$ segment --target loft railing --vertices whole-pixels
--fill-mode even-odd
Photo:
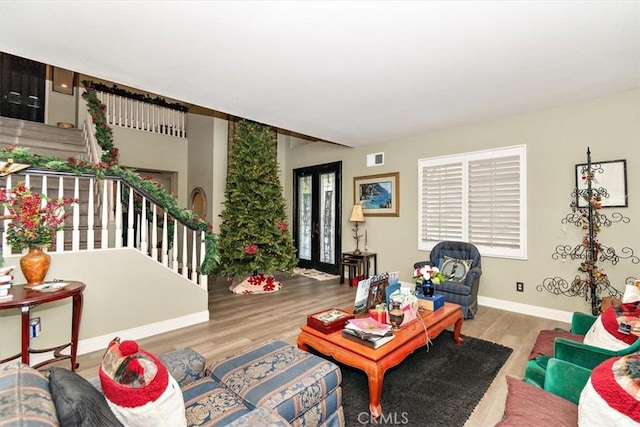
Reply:
[[[142,101],[100,91],[96,91],[97,96],[101,103],[106,106],[106,116],[108,124],[123,127],[183,138],[186,138],[186,113],[181,111],[165,107]]]
[[[57,232],[54,244],[50,251],[58,253],[77,251],[128,247],[136,249],[201,287],[207,289],[207,276],[198,271],[205,255],[205,236],[203,231],[193,229],[170,215],[158,201],[141,189],[135,188],[118,177],[99,178],[86,174],[79,175],[30,169],[24,173],[17,173],[3,178],[7,189],[21,181],[34,190],[53,198],[65,196],[77,199],[80,203],[72,205],[73,212],[67,218],[65,228]],[[0,225],[1,240],[4,256],[14,254],[7,242],[6,229],[11,219],[4,219]]]

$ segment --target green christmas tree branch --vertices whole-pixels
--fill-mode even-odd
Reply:
[[[292,272],[297,262],[295,251],[286,220],[286,206],[278,173],[277,157],[271,133],[268,128],[260,124],[243,121],[238,123],[231,156],[225,192],[225,206],[221,214],[222,221],[218,242],[218,249],[221,261],[215,269],[216,273],[240,278],[255,272],[272,273],[276,271]]]

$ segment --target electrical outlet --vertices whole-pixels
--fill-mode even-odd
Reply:
[[[520,292],[524,292],[524,286],[523,282],[516,282],[516,291]]]
[[[30,338],[35,338],[39,336],[41,331],[41,325],[40,318],[38,317],[36,318],[32,318],[29,323],[30,329]]]

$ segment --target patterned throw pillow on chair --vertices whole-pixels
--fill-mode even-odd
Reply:
[[[156,356],[139,348],[137,342],[124,340],[121,344],[116,337],[110,344],[99,369],[99,376],[103,392],[109,406],[116,417],[124,426],[135,427],[159,426],[166,427],[186,427],[185,407],[181,390],[175,379],[170,375],[166,367]]]
[[[465,260],[457,259],[445,256],[439,271],[445,276],[447,281],[451,281],[455,282],[464,283],[468,272],[472,266],[473,260]]]

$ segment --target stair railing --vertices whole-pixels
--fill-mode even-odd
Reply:
[[[108,124],[123,127],[183,138],[186,138],[186,113],[181,111],[146,102],[96,90],[96,94],[101,103],[107,107],[105,113]]]
[[[84,122],[83,131],[83,136],[87,149],[88,161],[91,163],[96,164],[100,162],[102,158],[103,151],[98,142],[95,136],[96,130],[92,119],[90,114],[88,114]]]
[[[4,177],[6,189],[21,181],[34,190],[51,197],[69,196],[80,201],[74,205],[63,230],[58,231],[52,251],[59,253],[65,252],[128,247],[136,249],[202,288],[207,289],[207,276],[201,273],[199,267],[205,258],[205,233],[190,226],[174,217],[152,196],[142,189],[136,188],[117,176],[108,176],[101,179],[89,174],[76,175],[68,173],[29,169],[25,172]],[[12,255],[12,249],[7,243],[7,229],[10,219],[4,219],[0,228],[2,246],[4,255]],[[96,216],[97,211],[102,215]]]

